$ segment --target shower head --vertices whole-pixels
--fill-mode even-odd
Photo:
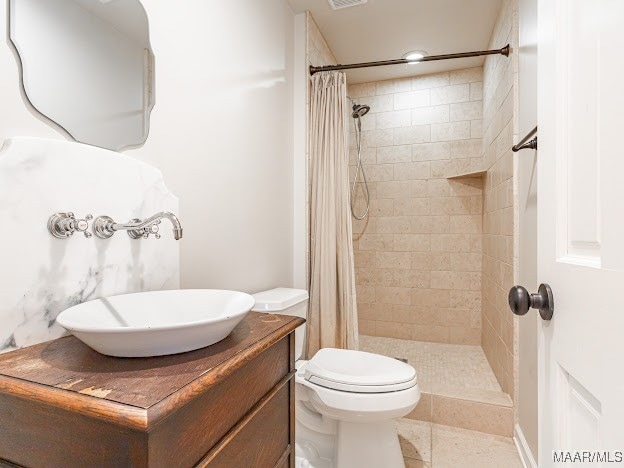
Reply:
[[[370,106],[366,105],[364,105],[354,104],[352,108],[353,112],[352,113],[352,117],[355,118],[362,117],[368,113],[370,109]]]

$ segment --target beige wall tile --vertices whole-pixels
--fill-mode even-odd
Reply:
[[[403,127],[407,127],[411,126],[411,110],[401,110],[399,111],[384,112],[375,114],[376,122],[376,129],[385,129]]]
[[[445,326],[427,325],[414,324],[412,330],[411,339],[419,341],[426,341],[444,343],[449,343],[449,327]]]
[[[410,198],[412,193],[412,187],[413,185],[411,181],[384,181],[376,184],[376,192],[377,198],[391,198],[395,199]]]
[[[458,159],[468,158],[481,157],[483,146],[481,138],[477,139],[463,140],[458,141],[454,141],[450,143],[451,154],[451,158]]]
[[[402,198],[394,200],[394,212],[395,216],[406,216],[429,215],[431,211],[431,200],[428,198]]]
[[[470,137],[474,139],[477,138],[482,138],[483,132],[483,120],[479,119],[475,119],[477,120],[471,120],[471,130]]]
[[[450,217],[450,233],[482,233],[482,215],[454,215]]]
[[[370,106],[370,113],[386,112],[394,110],[394,101],[392,95],[379,95],[377,96],[372,96],[360,99],[361,103],[366,104]]]
[[[411,293],[412,289],[408,288],[394,287],[382,287],[378,286],[376,289],[376,302],[383,304],[398,304],[411,305]]]
[[[450,121],[450,110],[449,105],[445,105],[433,106],[417,108],[412,110],[412,125],[421,125],[437,123],[444,123]]]
[[[375,264],[376,252],[374,251],[359,251],[357,255],[355,255],[354,262],[356,268],[374,268]],[[360,299],[359,294],[360,294],[358,289],[358,300]]]
[[[483,82],[483,67],[476,67],[474,68],[455,70],[450,72],[450,85],[478,82]]]
[[[475,273],[471,272],[443,271],[431,271],[431,287],[435,289],[462,290],[477,290]],[[479,281],[478,287],[480,290],[481,285]]]
[[[471,328],[470,320],[468,324],[463,324],[457,327],[450,327],[450,335],[449,342],[455,344],[476,345],[480,345],[481,335],[481,328]]]
[[[441,215],[430,216],[431,222],[431,228],[430,232],[433,234],[448,233],[450,229],[450,220],[449,216]],[[412,227],[412,232],[417,232],[414,226],[414,219],[413,217],[412,222],[413,229]]]
[[[402,128],[395,128],[394,130],[393,145],[408,145],[424,143],[431,141],[431,125],[416,125]]]
[[[473,101],[481,101],[483,98],[483,83],[481,82],[477,82],[473,83],[470,83],[470,100]]]
[[[450,307],[463,308],[475,309],[481,311],[481,306],[482,302],[481,297],[481,291],[458,291],[451,291],[449,299],[450,303]]]
[[[470,97],[470,84],[459,84],[457,85],[452,85],[443,87],[433,88],[431,90],[431,105],[435,105],[446,104],[469,101]]]
[[[514,397],[513,377],[515,364],[514,347],[515,322],[510,318],[506,303],[508,286],[514,283],[513,272],[514,250],[513,191],[513,156],[510,150],[514,136],[514,116],[517,112],[514,102],[518,92],[513,88],[517,71],[517,61],[504,61],[487,57],[484,67],[483,86],[481,91],[477,89],[477,83],[471,93],[483,96],[484,112],[481,124],[483,139],[483,163],[488,172],[485,178],[485,191],[483,199],[483,234],[482,327],[481,344],[501,386]],[[512,2],[505,2],[499,13],[490,44],[497,40],[509,41],[513,45],[517,40],[517,31],[512,31],[513,18],[516,13]],[[480,131],[476,120],[473,131]]]
[[[431,198],[431,214],[442,215],[442,214],[455,215],[467,215],[472,213],[472,201],[471,197],[445,197],[441,198]]]
[[[348,95],[353,98],[368,97],[376,95],[375,88],[376,88],[375,83],[362,83],[360,84],[353,84],[348,86]]]
[[[376,322],[367,320],[358,319],[358,330],[360,334],[366,335],[377,336],[376,333]]]
[[[408,145],[400,145],[383,147],[377,148],[376,153],[376,160],[379,164],[383,164],[405,162],[411,162],[411,147],[408,143]],[[366,167],[365,170],[369,170]]]
[[[472,101],[468,102],[456,103],[450,105],[450,113],[449,117],[451,122],[460,121],[470,120],[481,119],[483,115],[483,107],[481,101]]]
[[[458,140],[471,138],[471,126],[470,121],[464,121],[460,122],[456,122],[435,124],[431,124],[431,142]]]
[[[421,161],[444,160],[451,158],[451,144],[448,142],[437,142],[435,143],[429,143],[417,144],[412,146],[412,157],[413,161]]]
[[[430,162],[410,162],[408,163],[399,163],[393,165],[393,174],[394,180],[406,180],[425,179],[429,179],[431,174],[431,166]]]
[[[468,329],[470,326],[470,309],[438,308],[433,308],[432,313],[434,317],[434,324],[437,325],[451,327],[451,330],[458,327]],[[480,337],[480,329],[479,331],[479,339]]]
[[[393,251],[393,236],[390,234],[363,234],[358,238],[359,249],[364,251],[368,250],[385,251]]]
[[[403,216],[401,217],[395,216],[391,213],[392,216],[385,217],[381,217],[376,219],[376,231],[379,233],[389,233],[393,234],[402,233],[408,233],[412,232],[412,226],[410,217]]]
[[[431,403],[432,399],[431,394],[422,392],[419,402],[415,409],[405,417],[411,419],[429,422],[431,421]]]
[[[394,234],[394,250],[407,253],[410,259],[409,264],[411,268],[411,257],[409,255],[410,252],[430,252],[431,234]]]
[[[513,408],[439,396],[434,395],[432,399],[432,422],[444,425],[458,427],[466,429],[509,437],[513,436]]]
[[[431,237],[431,252],[472,252],[471,241],[470,235],[466,234],[439,234]]]
[[[370,199],[370,217],[367,217],[367,219],[375,218],[385,216],[392,216],[394,212],[394,203],[393,199]]]
[[[403,339],[410,339],[410,327],[405,324],[393,322],[376,322],[376,336],[380,336],[385,337]]]
[[[440,87],[449,85],[449,74],[450,73],[446,72],[428,75],[420,76],[412,78],[411,83],[413,90]]]
[[[482,272],[482,253],[449,253],[449,260],[450,266],[449,270],[453,271],[474,272]]]
[[[361,320],[368,332],[379,336],[445,342],[480,342],[481,309],[481,274],[483,263],[481,235],[484,227],[482,214],[483,179],[446,180],[447,176],[482,167],[482,138],[471,138],[473,123],[483,117],[482,101],[477,97],[482,88],[482,68],[477,68],[404,79],[349,86],[350,95],[371,106],[371,112],[363,120],[363,156],[371,197],[370,216],[366,221],[353,221],[357,289]],[[355,175],[356,147],[355,134],[350,133],[350,175]],[[493,198],[497,204],[506,204],[511,190],[502,185]],[[358,210],[365,209],[363,193],[359,185],[355,201]],[[492,242],[500,256],[507,254],[507,243]]]
[[[360,303],[375,303],[375,290],[374,286],[356,285],[356,289],[358,305]]]
[[[411,267],[415,270],[440,271],[448,271],[451,267],[451,254],[440,252],[412,252],[411,257],[412,262]]]
[[[391,269],[389,277],[389,285],[394,287],[415,288],[429,288],[431,281],[431,274],[429,271],[425,271],[402,269]]]
[[[387,129],[383,129],[367,131],[362,131],[362,145],[365,147],[374,147],[389,146],[393,145],[394,132],[392,128]],[[352,137],[353,144],[352,148],[355,148],[355,135],[353,132],[353,139]]]
[[[392,166],[385,164],[379,164],[375,165],[369,165],[365,168],[365,172],[367,181],[373,182],[382,181],[389,181],[394,179],[394,174]],[[354,170],[350,180],[353,180],[355,172]],[[362,181],[361,174],[359,180]]]
[[[415,306],[428,307],[440,307],[442,308],[449,307],[450,303],[450,290],[422,289],[412,289],[411,304]]]
[[[409,109],[421,107],[429,106],[431,101],[431,93],[429,89],[421,89],[412,91],[394,94],[394,109],[397,110]]]
[[[399,252],[377,251],[375,259],[375,268],[400,269],[411,269],[411,257],[410,252]]]

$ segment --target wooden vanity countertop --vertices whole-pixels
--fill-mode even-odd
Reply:
[[[250,312],[226,339],[209,347],[181,354],[148,358],[116,358],[99,354],[74,337],[70,336],[0,355],[0,393],[7,393],[19,398],[47,403],[91,417],[142,430],[148,430],[167,416],[230,375],[305,322],[300,318],[274,314]]]

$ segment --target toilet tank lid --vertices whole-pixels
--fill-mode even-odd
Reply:
[[[308,299],[308,293],[306,290],[287,288],[277,288],[257,293],[252,295],[256,302],[253,311],[263,311],[276,312],[281,311],[305,301]]]

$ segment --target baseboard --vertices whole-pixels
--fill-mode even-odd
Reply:
[[[522,430],[520,426],[516,423],[513,437],[515,445],[521,460],[525,468],[537,468],[538,466],[525,438]]]

